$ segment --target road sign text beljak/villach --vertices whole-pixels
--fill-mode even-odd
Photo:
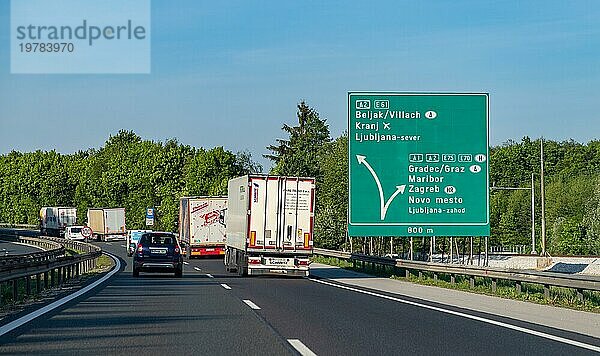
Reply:
[[[487,93],[415,93],[350,92],[348,97],[349,133],[349,235],[354,236],[489,236],[489,180],[488,153],[489,137],[489,98]]]

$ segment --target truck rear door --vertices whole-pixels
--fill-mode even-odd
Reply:
[[[59,213],[59,227],[65,227],[69,226],[76,225],[76,208],[60,208],[58,209]]]
[[[226,233],[224,216],[226,212],[227,199],[223,198],[199,198],[197,199],[191,199],[189,209],[191,218],[190,219],[191,244],[202,244],[206,245],[225,244],[225,237]]]
[[[208,219],[209,224],[208,225],[209,230],[208,231],[209,234],[208,239],[209,242],[217,244],[224,244],[225,242],[226,231],[225,222],[226,207],[227,201],[226,199],[215,198],[210,200],[210,216]]]
[[[297,178],[287,178],[282,181],[282,197],[283,215],[281,219],[281,225],[279,237],[280,241],[277,245],[282,246],[284,250],[312,250],[313,219],[314,215],[313,211],[314,207],[314,181],[309,179]]]
[[[206,224],[206,215],[210,210],[210,205],[208,200],[203,198],[198,198],[194,199],[189,199],[189,212],[190,216],[189,223],[189,231],[190,235],[189,240],[190,245],[197,245],[206,241],[208,233],[208,227]]]
[[[285,251],[312,250],[312,235],[314,200],[314,181],[310,179],[283,177],[250,177],[250,184],[251,193],[250,202],[249,248],[267,251],[276,251],[281,252]]]
[[[115,209],[104,209],[105,227],[105,234],[117,234],[126,232],[125,223],[125,213],[124,209],[119,208]]]

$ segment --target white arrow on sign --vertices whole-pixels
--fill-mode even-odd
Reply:
[[[406,185],[400,185],[396,186],[396,190],[388,200],[384,202],[384,196],[383,189],[381,185],[380,181],[376,173],[369,163],[366,160],[366,156],[360,155],[356,155],[359,164],[364,165],[369,171],[373,177],[377,186],[379,191],[380,203],[380,219],[384,220],[388,209],[391,203],[395,197],[399,194],[403,194],[405,190]]]

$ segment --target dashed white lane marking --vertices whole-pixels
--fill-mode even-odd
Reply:
[[[194,270],[199,271],[201,271],[201,268],[197,267],[194,267]]]
[[[509,324],[503,322],[467,314],[451,310],[402,299],[350,287],[336,284],[317,279],[309,278],[311,281],[327,285],[360,293],[394,301],[440,312],[462,317],[494,325],[505,328],[514,330],[536,336],[563,343],[598,352],[600,352],[600,347],[569,339],[522,327]]]
[[[227,290],[231,290],[231,287],[226,284],[220,284],[223,288]]]
[[[262,309],[250,300],[243,300],[243,302],[253,309],[255,310],[259,310]]]
[[[115,261],[115,265],[114,269],[97,281],[81,289],[74,293],[67,296],[48,305],[0,327],[0,336],[1,336],[13,330],[58,307],[59,307],[89,291],[105,281],[119,271],[121,265],[119,259],[105,252],[109,256]]]
[[[210,278],[214,278],[214,276],[211,276],[213,275],[207,273],[206,276]]]
[[[126,248],[128,246],[124,245],[120,245],[121,247]]]
[[[185,265],[189,265],[189,262],[185,262],[184,260],[183,264]]]
[[[298,339],[297,339],[288,339],[287,341],[303,356],[318,356]]]

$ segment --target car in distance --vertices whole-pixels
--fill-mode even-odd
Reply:
[[[127,234],[127,244],[126,242],[127,253],[128,257],[131,257],[135,251],[137,247],[137,245],[141,237],[144,233],[152,232],[152,230],[129,230]]]
[[[182,277],[183,265],[183,257],[181,253],[181,248],[175,234],[167,232],[149,232],[142,235],[138,243],[133,259],[133,276],[138,277],[141,272],[173,272],[176,277]]]
[[[82,241],[86,239],[85,238],[81,233],[83,228],[83,226],[66,226],[65,229],[64,234],[64,238],[70,240],[78,240]]]

